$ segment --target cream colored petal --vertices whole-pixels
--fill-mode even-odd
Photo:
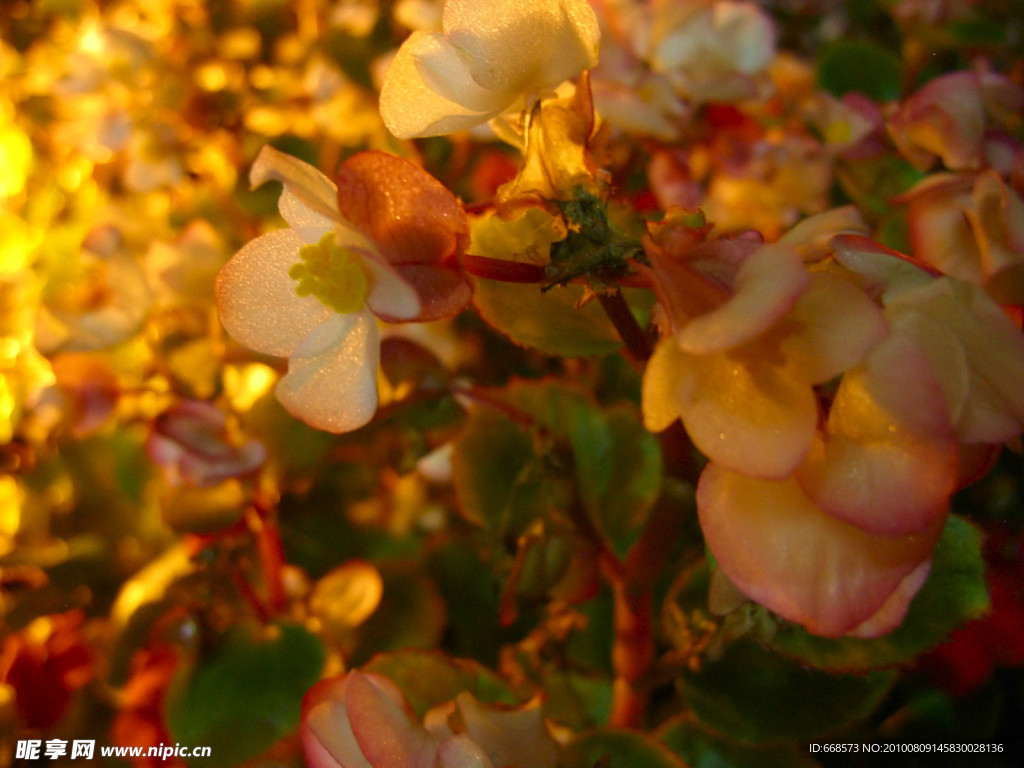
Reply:
[[[348,331],[336,346],[309,357],[290,357],[288,372],[279,382],[275,391],[279,400],[291,414],[318,429],[338,433],[354,430],[366,424],[375,414],[377,403],[376,377],[380,351],[376,318],[367,310],[349,316],[355,319]]]
[[[388,691],[394,687],[386,678],[353,671],[346,691],[345,702],[353,732],[363,753],[374,768],[435,768],[439,742],[418,723],[414,721],[403,701],[397,701]]]
[[[379,106],[382,119],[390,132],[399,138],[409,138],[442,135],[470,128],[498,115],[513,102],[517,94],[504,94],[487,91],[472,81],[464,63],[445,38],[433,33],[416,32],[411,35],[399,49],[389,67],[381,90]]]
[[[306,760],[312,768],[373,768],[363,755],[353,734],[343,699],[339,701],[325,701],[312,708],[305,719],[302,728]]]
[[[312,166],[294,157],[281,152],[266,144],[260,151],[250,171],[250,182],[254,188],[272,180],[281,182],[289,192],[311,212],[321,217],[334,221],[338,221],[337,193],[335,185],[323,174]],[[289,213],[293,212],[295,207],[289,203]]]
[[[375,314],[398,320],[412,319],[418,316],[421,310],[421,303],[418,295],[413,287],[399,275],[397,271],[381,258],[367,255],[362,258],[362,264],[370,272],[371,284],[366,303]]]
[[[852,281],[832,272],[812,273],[810,284],[787,317],[780,329],[785,333],[779,344],[787,369],[795,378],[813,384],[825,382],[860,362],[864,357],[887,333],[887,325],[880,307]]]
[[[902,537],[876,537],[821,512],[803,493],[795,480],[772,481],[750,478],[712,463],[705,469],[698,484],[697,499],[700,522],[708,545],[720,566],[740,590],[769,609],[821,636],[838,637],[855,629],[881,610],[905,578],[929,558],[944,524],[943,518],[921,535]]]
[[[661,341],[657,346],[645,369],[642,386],[642,408],[645,428],[652,432],[659,432],[670,426],[679,416],[677,392],[677,383],[679,379],[679,369],[686,364],[687,360],[678,360],[684,355],[672,337]]]
[[[681,328],[676,337],[682,350],[695,354],[704,354],[721,351],[735,347],[766,331],[779,321],[794,305],[809,283],[810,278],[799,254],[794,248],[766,244],[745,260],[736,275],[733,296],[719,307],[694,319]]]
[[[493,768],[493,764],[482,748],[465,735],[459,735],[448,739],[442,743],[438,751],[438,761],[437,768]]]
[[[216,280],[217,305],[221,321],[228,333],[240,343],[258,352],[283,357],[290,355],[298,344],[315,328],[325,321],[332,312],[313,296],[299,297],[295,291],[296,282],[288,275],[288,270],[299,260],[298,251],[306,243],[291,230],[283,229],[263,235],[245,245],[220,271]]]
[[[471,693],[463,692],[457,697],[456,701],[468,733],[476,743],[480,745],[496,766],[514,766],[518,768],[554,768],[558,757],[557,746],[545,727],[539,699],[515,710],[482,704]]]
[[[448,0],[445,4],[442,21],[445,35],[461,56],[474,81],[486,89],[511,95],[530,94],[541,95],[597,63],[600,34],[596,18],[588,2],[584,0]]]
[[[787,476],[799,466],[812,446],[818,417],[816,398],[808,385],[785,376],[774,366],[738,360],[724,353],[704,356],[685,356],[677,359],[675,383],[678,412],[695,445],[708,457],[725,466],[755,477],[778,478]]]

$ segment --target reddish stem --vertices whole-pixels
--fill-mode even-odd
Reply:
[[[462,265],[466,272],[477,277],[504,282],[525,283],[537,284],[546,282],[547,276],[545,268],[540,265],[492,258],[469,254],[463,254],[461,258]]]

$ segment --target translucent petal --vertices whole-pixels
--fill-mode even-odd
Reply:
[[[258,352],[283,357],[290,355],[297,345],[315,328],[325,321],[332,312],[313,296],[299,297],[295,291],[296,284],[287,272],[298,259],[298,250],[306,243],[291,230],[283,229],[263,235],[248,243],[221,269],[216,280],[217,305],[221,321],[228,333],[240,343]]]
[[[341,681],[331,681],[331,693],[304,712],[301,732],[306,761],[310,768],[373,768],[363,755],[354,736],[344,703],[344,696],[348,680],[347,674]]]
[[[416,290],[400,276],[397,270],[379,258],[367,256],[362,259],[362,263],[371,276],[371,288],[366,300],[369,307],[376,315],[397,320],[408,320],[416,317],[420,314],[421,306]]]
[[[778,344],[786,363],[786,369],[797,379],[813,384],[825,382],[860,362],[871,348],[885,336],[887,327],[881,308],[850,280],[832,272],[817,272],[812,275],[809,287],[799,299],[780,329],[785,334]]]
[[[390,132],[400,138],[409,138],[442,135],[470,128],[497,116],[515,100],[516,95],[488,92],[472,81],[464,63],[444,37],[433,33],[414,32],[399,49],[389,67],[381,90],[379,106],[382,119]]]
[[[266,144],[260,151],[250,171],[250,182],[254,188],[272,180],[282,182],[287,190],[312,213],[333,221],[338,217],[335,187],[328,178],[314,167],[290,155],[281,152]],[[294,211],[294,206],[289,203],[289,212]],[[286,210],[281,210],[283,216]]]
[[[493,768],[493,764],[481,747],[473,742],[468,736],[460,735],[448,739],[442,743],[438,751],[438,761],[437,768]]]
[[[779,369],[769,364],[743,361],[722,353],[703,356],[690,356],[681,352],[675,359],[672,380],[675,386],[676,407],[695,445],[708,457],[728,467],[757,477],[780,478],[789,475],[800,465],[812,445],[818,417],[816,398],[808,385],[780,374]]]
[[[645,428],[652,432],[660,432],[672,424],[679,416],[677,393],[677,367],[686,363],[675,360],[682,354],[673,338],[661,340],[657,346],[645,369],[642,387],[642,408]]]
[[[311,357],[290,357],[288,373],[279,381],[276,390],[277,397],[288,411],[315,428],[337,433],[351,431],[366,424],[374,415],[377,404],[376,378],[379,355],[379,337],[375,318],[368,310],[348,316],[356,320],[338,345]]]
[[[396,701],[376,682],[384,679],[354,671],[349,673],[350,678],[345,697],[346,707],[353,732],[362,752],[374,768],[430,768],[435,765],[439,743],[419,723],[415,722],[402,704]]]
[[[518,0],[448,0],[445,4],[442,21],[445,35],[463,59],[474,81],[484,88],[517,96],[521,94],[540,95],[597,63],[600,33],[594,12],[586,0],[548,0],[529,2]]]
[[[676,337],[683,350],[696,354],[704,354],[733,348],[764,332],[783,318],[809,284],[809,276],[798,252],[792,248],[769,245],[759,249],[744,262],[736,274],[733,295],[721,306],[692,320],[677,333]]]
[[[821,512],[804,494],[795,480],[772,481],[746,477],[713,463],[705,469],[698,484],[697,499],[700,522],[708,545],[720,566],[743,593],[787,619],[801,624],[814,634],[835,637],[852,631],[879,611],[908,575],[930,556],[945,521],[940,518],[928,531],[909,537],[876,537]]]

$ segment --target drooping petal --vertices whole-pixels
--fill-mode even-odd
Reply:
[[[289,275],[289,270],[298,258],[298,251],[306,243],[290,229],[267,233],[246,244],[218,273],[215,288],[220,319],[228,333],[240,343],[258,352],[283,357],[290,355],[295,348],[312,330],[325,321],[332,312],[313,296],[300,297],[296,292],[296,283]]]
[[[289,193],[311,212],[324,219],[336,221],[338,216],[335,187],[328,178],[314,167],[292,156],[265,145],[260,151],[250,171],[250,182],[254,188],[272,180],[281,182]],[[283,216],[296,212],[296,207],[290,200],[285,209],[280,210]]]
[[[742,592],[785,618],[803,625],[812,633],[834,638],[852,631],[880,610],[906,577],[928,559],[945,521],[941,518],[927,531],[908,537],[877,537],[823,513],[807,498],[794,478],[778,481],[753,479],[711,462],[702,474],[697,491],[699,519],[708,545],[721,567]]]
[[[373,417],[377,404],[376,373],[379,360],[379,336],[375,316],[365,310],[348,316],[349,327],[337,344],[311,356],[290,358],[288,372],[279,382],[275,391],[279,400],[290,413],[316,428],[331,432],[347,432],[361,427]],[[311,338],[308,343],[311,349],[322,345],[320,338]],[[337,327],[332,325],[323,330],[324,336],[337,331]]]
[[[465,62],[474,81],[484,88],[504,93],[542,95],[562,82],[597,64],[600,33],[594,12],[586,0],[535,0],[529,3],[518,0],[446,0],[442,21],[445,34]]]
[[[732,296],[721,306],[690,321],[676,335],[677,340],[683,350],[695,354],[704,354],[726,350],[748,341],[777,323],[794,305],[809,283],[809,276],[797,250],[783,246],[767,245],[760,248],[744,261],[736,273]]]
[[[657,363],[644,374],[644,415],[648,428],[664,423],[672,409],[679,415],[695,444],[705,455],[726,466],[760,477],[785,477],[799,466],[812,445],[817,419],[817,404],[811,388],[805,383],[786,377],[774,366],[754,360],[744,360],[722,353],[698,356],[688,354],[669,342],[663,342]]]

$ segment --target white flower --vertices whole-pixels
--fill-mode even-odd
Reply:
[[[381,114],[390,132],[402,138],[440,135],[470,128],[551,91],[562,82],[597,63],[599,32],[595,15],[586,0],[447,0],[442,15],[442,33],[414,32],[401,46],[388,70],[380,97]]]
[[[221,269],[216,282],[217,303],[224,328],[240,343],[260,353],[289,358],[287,374],[277,383],[276,396],[290,413],[317,428],[333,432],[351,431],[369,422],[377,407],[376,377],[379,354],[378,314],[403,321],[416,317],[422,308],[416,292],[381,255],[376,243],[340,216],[335,185],[313,167],[265,146],[250,171],[253,186],[275,179],[284,184],[278,210],[291,227],[265,234],[248,243]]]

